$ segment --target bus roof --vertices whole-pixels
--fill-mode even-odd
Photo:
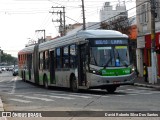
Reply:
[[[87,38],[128,38],[128,36],[124,34],[120,33],[122,32],[111,30],[103,30],[97,29],[99,30],[86,30],[78,31],[77,33],[71,34],[58,38],[54,40],[48,41],[40,44],[39,47],[39,51],[42,51],[47,49],[51,49],[55,47],[64,46],[68,44],[70,44],[83,41]]]
[[[26,47],[18,52],[18,54],[27,53],[33,53],[34,47],[36,45],[34,45]]]
[[[39,44],[39,51],[42,51],[48,49],[52,49],[56,47],[62,46],[66,46],[65,45],[74,43],[83,42],[86,40],[84,39],[91,38],[128,38],[128,36],[124,34],[121,33],[121,32],[113,30],[105,30],[99,29],[97,30],[85,30],[79,31],[76,33],[71,34],[58,38],[54,40],[49,41]],[[18,52],[18,54],[29,53],[33,53],[34,47],[36,45],[34,45],[26,47]]]
[[[121,38],[128,38],[128,36],[124,34],[121,33],[121,32],[113,30],[105,30],[100,29],[96,30],[89,30],[79,31],[77,34],[78,37],[87,38],[118,38],[116,37]]]

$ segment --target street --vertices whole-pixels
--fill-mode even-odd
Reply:
[[[97,90],[81,91],[78,93],[74,93],[69,91],[69,90],[62,88],[52,88],[48,90],[43,88],[44,87],[34,85],[34,84],[24,82],[17,76],[12,76],[12,72],[8,72],[6,71],[1,74],[0,75],[0,93],[4,106],[4,110],[7,111],[160,111],[160,91],[158,91],[153,88],[149,88],[134,86],[120,86],[114,94],[108,94],[106,91],[102,90]]]

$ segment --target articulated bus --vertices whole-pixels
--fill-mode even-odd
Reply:
[[[136,78],[135,69],[132,63],[130,58],[129,43],[128,36],[121,33],[117,31],[109,30],[82,30],[84,31],[79,31],[73,34],[67,35],[63,37],[57,38],[57,39],[30,46],[23,49],[18,53],[19,67],[19,74],[23,81],[29,81],[39,85],[43,85],[46,89],[51,86],[71,88],[70,89],[75,92],[81,89],[106,89],[109,93],[113,93],[116,89],[118,87],[122,85],[130,85],[134,84],[134,79]]]

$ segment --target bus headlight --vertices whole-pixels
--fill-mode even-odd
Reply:
[[[93,70],[92,73],[97,75],[101,75],[103,74],[99,71],[95,70]]]
[[[135,66],[132,66],[131,69],[131,73],[134,72],[135,72]]]

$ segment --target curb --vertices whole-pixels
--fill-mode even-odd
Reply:
[[[0,99],[0,111],[4,111],[3,104],[1,98]]]
[[[0,111],[3,112],[4,111],[3,104],[0,96]],[[0,117],[0,120],[7,120],[7,118],[5,117]]]
[[[151,85],[138,83],[134,83],[135,86],[139,86],[143,87],[152,88],[160,89],[160,86],[155,85]]]

